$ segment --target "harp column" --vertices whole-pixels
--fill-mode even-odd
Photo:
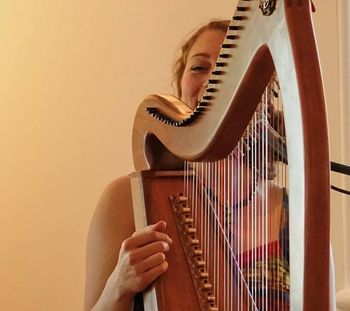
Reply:
[[[350,92],[349,88],[350,80],[350,25],[350,4],[348,0],[338,0],[338,28],[339,58],[340,104],[342,120],[340,120],[341,126],[341,145],[342,143],[341,152],[342,162],[346,163],[350,163],[350,108]],[[337,268],[344,272],[343,288],[337,292],[336,301],[338,310],[350,310],[350,199],[344,195],[342,207],[333,207],[342,209],[343,221],[342,225],[343,229],[343,250],[342,267]],[[344,188],[349,189],[350,185],[349,179],[345,177],[342,182]]]

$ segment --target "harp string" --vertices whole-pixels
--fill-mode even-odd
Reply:
[[[236,268],[241,276],[240,278],[241,286],[244,286],[249,293],[249,289],[244,279],[242,271],[236,257],[232,244],[229,239],[230,235],[227,235],[228,228],[222,220],[226,217],[222,208],[220,199],[214,200],[212,199],[211,194],[207,191],[205,191],[206,200],[205,200],[208,204],[208,208],[212,216],[213,222],[215,225],[214,231],[216,236],[215,240],[220,242],[214,243],[215,247],[215,252],[214,257],[216,264],[214,265],[216,273],[215,274],[217,277],[216,284],[217,288],[221,281],[220,276],[220,269],[225,268],[220,266],[220,262],[223,254],[221,251],[221,245],[222,243],[236,266]],[[214,163],[214,173],[213,175],[219,177],[217,178],[214,177],[214,189],[219,189],[216,191],[222,191],[221,186],[218,178],[222,176],[222,170],[223,164],[225,160],[221,160]],[[193,187],[198,190],[199,178],[198,176],[203,173],[200,166],[199,167],[197,162],[191,169],[198,172],[194,174],[196,177],[194,183],[192,183]],[[198,208],[197,208],[195,213],[193,215],[194,218],[198,218],[202,219],[202,215]],[[199,201],[197,196],[195,204],[198,206]],[[253,295],[249,294],[251,300],[252,296]],[[199,189],[204,189],[204,186]],[[230,234],[234,234],[231,231]],[[194,193],[196,191],[191,191]],[[207,245],[208,249],[210,247]],[[203,243],[201,246],[203,247]]]
[[[275,117],[274,111],[282,111],[282,102],[278,93],[279,88],[278,81],[274,78],[263,95],[261,102],[240,142],[227,158],[211,163],[185,163],[185,194],[191,198],[193,218],[199,232],[200,242],[200,247],[203,251],[202,258],[206,265],[205,269],[211,275],[212,295],[216,297],[215,304],[225,311],[250,310],[289,310],[283,307],[279,308],[279,301],[283,301],[285,294],[280,283],[284,273],[280,266],[280,262],[288,251],[288,246],[285,242],[287,230],[281,230],[279,246],[271,243],[273,229],[273,224],[270,220],[270,180],[274,179],[274,183],[287,187],[286,165],[277,164],[276,169],[274,163],[287,163],[283,153],[275,152],[280,148],[276,139],[270,139],[271,135],[283,141],[285,136],[283,124]],[[270,260],[270,252],[277,256],[276,262]],[[285,216],[281,215],[282,223]],[[279,248],[283,251],[281,256]]]

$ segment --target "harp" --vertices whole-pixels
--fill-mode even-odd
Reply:
[[[221,310],[329,310],[329,169],[327,124],[322,83],[308,0],[280,0],[274,1],[242,0],[239,1],[206,92],[194,111],[190,111],[185,104],[171,96],[151,95],[141,103],[135,117],[133,133],[133,154],[136,171],[131,177],[136,229],[161,219],[165,219],[174,244],[168,256],[169,270],[144,293],[144,310]],[[284,184],[279,187],[279,207],[276,213],[271,208],[273,197],[270,192],[269,164],[276,164],[278,172],[282,172]],[[269,119],[269,107],[277,90],[283,107],[284,125],[277,132]],[[274,219],[280,219],[279,233],[272,237]],[[262,100],[268,103],[267,108],[260,108]],[[281,230],[287,236],[281,239]],[[252,151],[258,145],[260,151]],[[275,213],[278,218],[269,217]]]

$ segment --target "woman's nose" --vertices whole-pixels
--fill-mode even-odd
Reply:
[[[205,77],[207,78],[203,81],[202,85],[203,83],[202,88],[206,89],[208,87],[209,81],[209,77]]]

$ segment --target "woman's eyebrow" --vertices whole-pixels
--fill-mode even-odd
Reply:
[[[197,57],[211,58],[209,57],[211,56],[207,53],[197,53],[193,55],[189,58],[191,59]]]

